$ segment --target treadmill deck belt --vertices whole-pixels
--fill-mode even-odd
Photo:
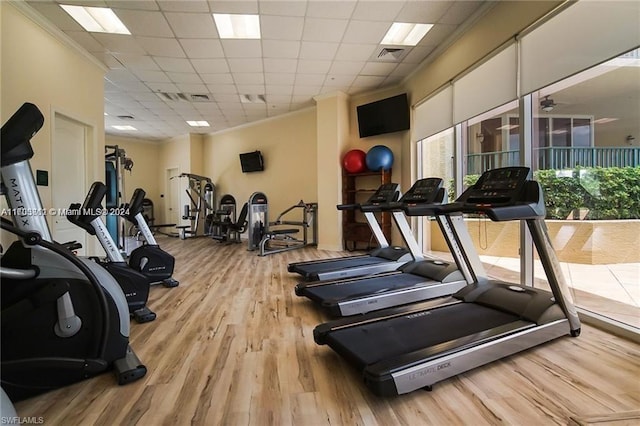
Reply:
[[[388,262],[390,260],[374,256],[361,256],[363,257],[347,258],[342,259],[338,258],[329,262],[311,263],[297,267],[298,270],[308,274],[318,273],[362,266]]]
[[[395,291],[413,287],[421,283],[429,282],[429,279],[417,275],[405,273],[388,276],[372,277],[365,279],[347,281],[333,284],[307,287],[304,294],[313,300],[330,302],[333,301],[338,301],[379,294],[390,291]]]
[[[344,351],[362,367],[384,360],[433,346],[519,320],[518,316],[475,304],[469,303],[459,303],[452,305],[433,309],[404,316],[331,331],[326,338],[329,345],[340,352]]]

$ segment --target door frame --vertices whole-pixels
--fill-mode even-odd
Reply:
[[[67,120],[75,123],[84,128],[84,174],[83,191],[85,192],[79,202],[83,200],[87,190],[92,183],[97,180],[104,181],[104,161],[100,162],[98,156],[98,144],[99,146],[97,127],[98,127],[94,121],[63,108],[55,106],[51,106],[50,111],[50,129],[51,141],[50,143],[49,170],[53,172],[53,147],[55,142],[57,121],[58,117],[63,117]],[[103,249],[95,238],[88,239],[85,232],[84,241],[80,241],[86,249],[85,252],[89,255],[100,255],[104,253]],[[49,188],[49,201],[52,205],[54,201],[54,190],[51,185]],[[49,214],[48,219],[48,226],[53,230],[52,218]],[[66,208],[69,206],[54,206],[50,206],[56,208]]]

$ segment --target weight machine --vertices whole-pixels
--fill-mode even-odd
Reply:
[[[125,192],[124,177],[124,172],[132,170],[134,163],[132,159],[126,156],[125,150],[116,145],[105,145],[105,183],[107,187],[106,206],[107,210],[115,209],[121,206],[125,202],[124,197]],[[107,228],[109,233],[121,251],[125,251],[125,221],[116,214],[108,214],[105,219]]]
[[[188,186],[185,191],[190,200],[190,204],[184,205],[182,219],[189,221],[189,225],[180,225],[175,227],[179,230],[179,239],[185,239],[191,237],[211,235],[211,229],[206,229],[205,223],[207,222],[205,219],[214,213],[215,199],[215,187],[210,178],[194,174],[187,173],[183,173],[177,176],[171,177],[171,179],[178,178],[188,178]]]
[[[276,253],[305,247],[310,245],[317,246],[317,203],[305,203],[302,199],[300,202],[290,207],[281,213],[274,222],[269,222],[268,227],[264,232],[259,244],[259,255],[264,256]],[[302,218],[300,221],[284,220],[283,217],[297,209],[302,211]],[[300,228],[279,228],[283,225],[292,225]],[[299,232],[301,228],[303,234],[301,239],[295,237]],[[311,228],[312,239],[309,242],[309,228]],[[273,230],[271,226],[277,226]]]

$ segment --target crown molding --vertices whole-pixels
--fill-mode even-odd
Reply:
[[[100,61],[67,35],[48,21],[48,20],[24,1],[11,0],[7,3],[14,6],[17,10],[48,33],[55,39],[76,52],[93,64],[100,68],[105,73],[110,70],[105,64]]]

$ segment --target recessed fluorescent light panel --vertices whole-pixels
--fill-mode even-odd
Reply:
[[[393,45],[416,46],[419,42],[433,26],[432,24],[399,23],[394,22],[382,40],[381,44]]]
[[[219,35],[220,39],[261,39],[260,30],[259,15],[231,14],[220,14],[214,13],[213,15]]]
[[[90,32],[95,32],[119,34],[123,34],[130,35],[131,33],[110,8],[77,6],[69,5],[60,5],[68,14],[86,30]]]
[[[135,131],[138,130],[134,127],[130,125],[113,125],[112,127],[117,130],[128,131]]]
[[[188,124],[193,127],[208,127],[210,126],[208,122],[206,121],[187,121],[187,125]]]

